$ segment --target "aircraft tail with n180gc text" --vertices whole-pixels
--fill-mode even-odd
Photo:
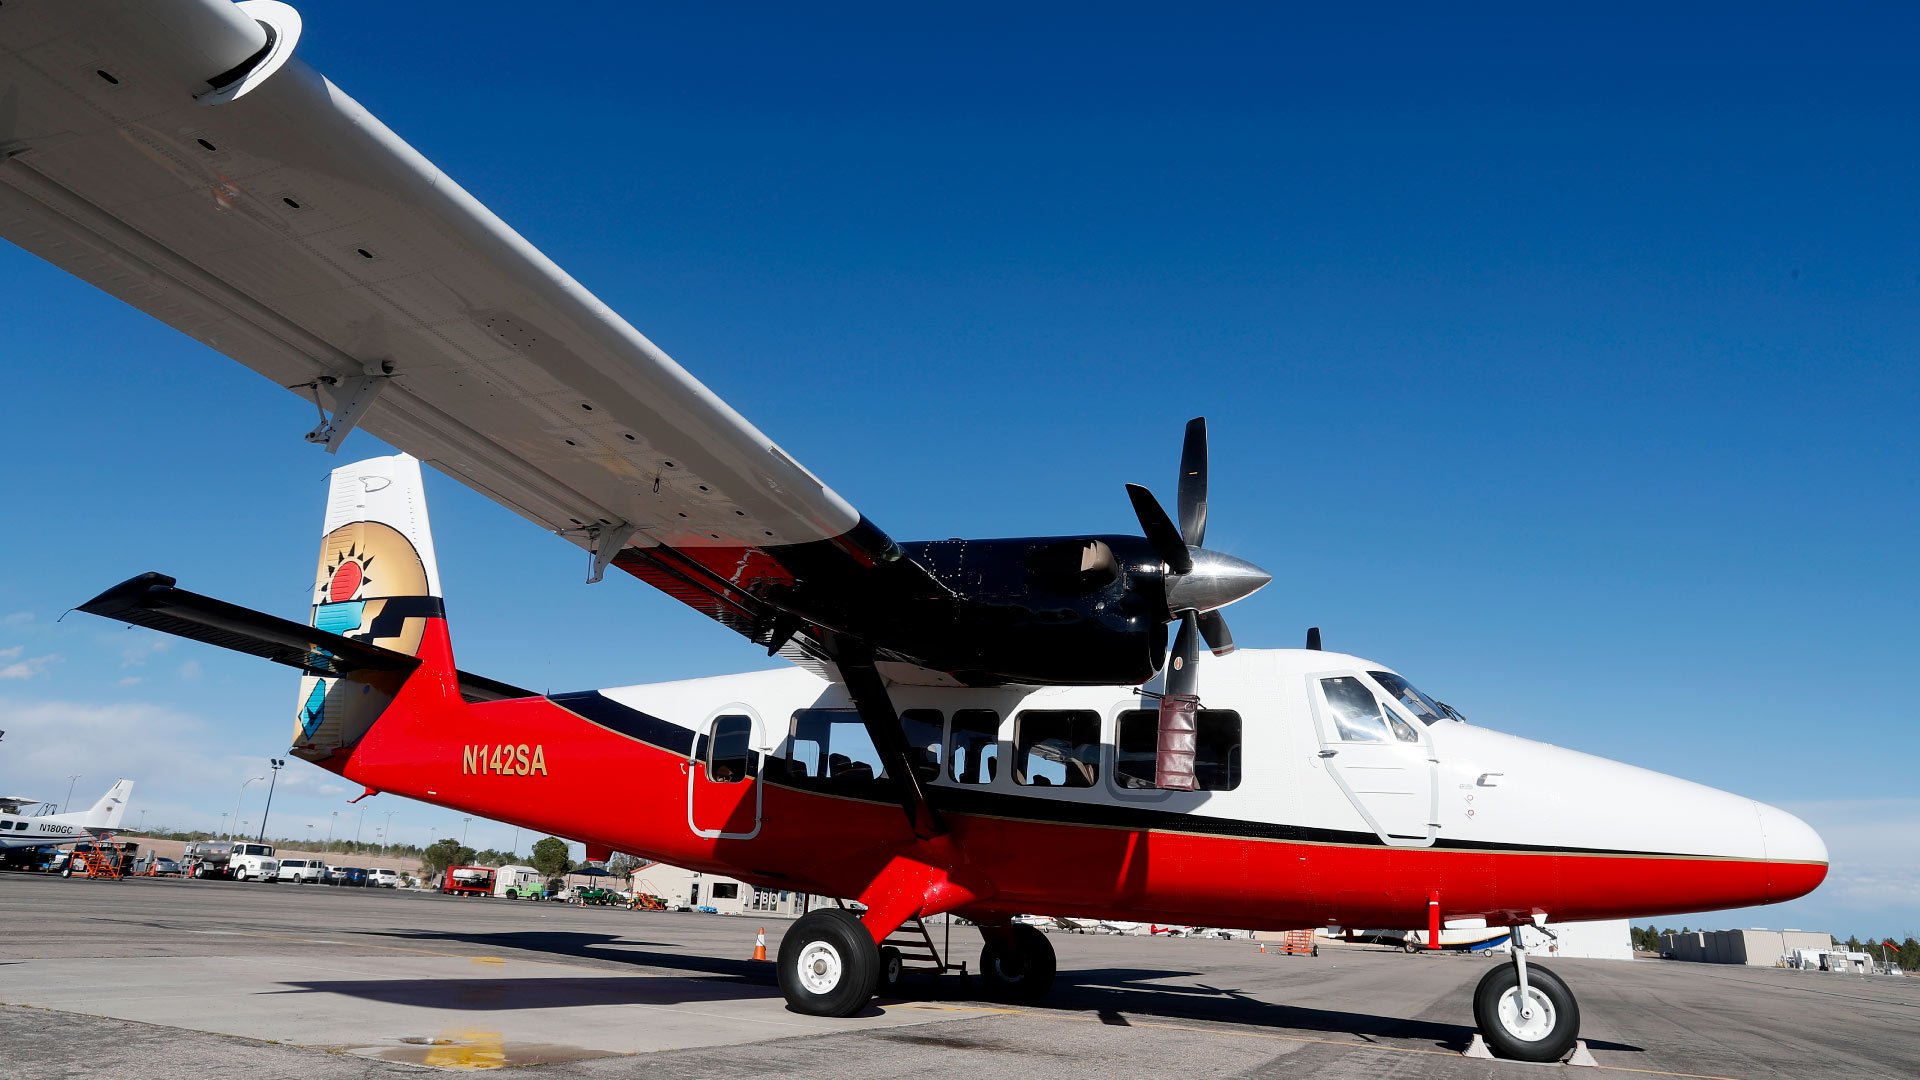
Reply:
[[[123,820],[134,784],[131,779],[118,779],[89,810],[69,813],[34,816],[19,815],[20,806],[31,805],[38,800],[19,798],[0,798],[0,848],[38,847],[109,835],[117,830]]]

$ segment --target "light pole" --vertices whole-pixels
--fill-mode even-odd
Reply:
[[[364,819],[365,806],[363,804],[357,818],[354,842],[356,847],[359,845]]]
[[[220,812],[220,833],[227,836],[226,822],[229,815],[225,812]]]
[[[463,819],[463,830],[461,840],[461,847],[466,847],[466,840],[472,817],[468,816]]]
[[[240,788],[232,818],[235,826],[235,831],[229,834],[229,839],[236,839],[237,835],[239,819],[239,809],[246,789],[251,783],[266,778],[254,777],[244,781]]]
[[[61,809],[66,812],[71,812],[71,804],[72,794],[75,782],[85,774],[73,774],[68,777],[70,782],[69,789],[66,797],[67,801],[63,803]]]
[[[385,813],[385,825],[383,831],[382,852],[383,856],[387,854],[387,847],[391,845],[392,841],[391,820],[393,816],[397,811],[390,810]]]
[[[326,843],[330,849],[331,841],[335,826],[337,825],[337,819],[339,811],[335,809],[332,813],[329,824],[329,829]]]
[[[270,784],[269,795],[262,816],[262,822],[256,842],[264,842],[264,833],[271,807],[271,802],[274,790],[277,785],[277,773],[286,763],[284,759],[275,759],[269,758],[272,778]]]
[[[136,829],[144,834],[144,818],[147,811],[143,809]]]
[[[311,839],[313,831],[313,824],[307,824],[306,826],[307,832],[306,845],[308,849],[311,849]]]

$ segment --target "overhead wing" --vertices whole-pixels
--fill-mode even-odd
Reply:
[[[894,605],[938,601],[946,591],[851,506],[374,117],[298,58],[299,16],[282,3],[218,0],[9,0],[0,6],[0,235],[333,411],[310,438],[333,446],[355,423],[597,555],[595,572],[614,564],[770,648],[794,644],[825,657],[824,639]]]
[[[23,807],[38,804],[41,800],[24,797],[0,797],[0,812],[16,813]]]

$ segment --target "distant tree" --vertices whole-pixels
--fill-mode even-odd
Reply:
[[[421,873],[424,879],[430,881],[440,875],[450,866],[461,864],[460,856],[463,849],[457,840],[452,838],[445,838],[430,845],[421,852]]]
[[[572,861],[565,841],[557,837],[549,836],[533,844],[530,864],[543,876],[549,878],[562,875],[572,868]]]
[[[610,874],[623,879],[628,877],[642,865],[642,861],[636,857],[625,853],[615,853],[608,862],[606,868]]]
[[[1901,944],[1898,953],[1898,961],[1902,968],[1909,970],[1920,970],[1920,941],[1910,934]]]
[[[1861,951],[1861,943],[1856,936],[1850,936],[1844,944],[1849,952],[1857,952]]]

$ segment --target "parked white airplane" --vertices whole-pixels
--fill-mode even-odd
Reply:
[[[91,808],[83,812],[38,816],[24,816],[19,813],[20,807],[37,804],[40,800],[16,797],[0,798],[0,848],[34,847],[71,842],[109,834],[117,830],[123,817],[135,782],[120,778]]]

